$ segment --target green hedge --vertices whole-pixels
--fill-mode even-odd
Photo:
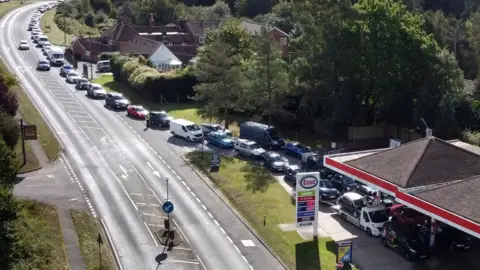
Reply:
[[[194,95],[193,87],[196,83],[195,77],[189,72],[164,73],[158,72],[155,68],[145,65],[146,61],[144,58],[131,57],[126,55],[111,55],[110,62],[114,79],[127,85],[136,91],[142,98],[159,102],[162,98],[170,102],[183,102],[190,101],[189,97]]]

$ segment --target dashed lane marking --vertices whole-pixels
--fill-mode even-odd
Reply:
[[[174,263],[178,263],[193,264],[197,264],[197,265],[201,263],[195,261],[191,261],[175,260],[170,260],[168,261]]]
[[[241,240],[242,244],[246,247],[255,247],[255,243],[251,240]]]
[[[144,222],[144,224],[149,233],[153,240],[156,246],[159,247],[159,246],[156,239],[153,234],[149,227],[148,226],[146,222]]]

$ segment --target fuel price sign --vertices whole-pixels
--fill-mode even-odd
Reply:
[[[312,226],[316,219],[318,214],[318,195],[319,172],[309,172],[307,173],[299,173],[296,175],[297,179],[296,192],[296,223],[297,227]]]

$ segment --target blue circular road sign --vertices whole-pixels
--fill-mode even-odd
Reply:
[[[162,209],[163,211],[168,214],[172,212],[173,212],[174,208],[174,206],[172,202],[168,201],[167,200],[164,204],[163,202]]]

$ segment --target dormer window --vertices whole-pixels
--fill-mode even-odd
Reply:
[[[204,44],[205,42],[205,37],[204,36],[200,36],[199,38],[199,42],[200,44]]]

